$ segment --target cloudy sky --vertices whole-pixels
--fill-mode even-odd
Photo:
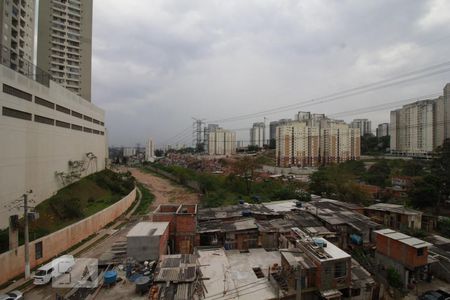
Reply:
[[[299,104],[281,112],[263,114],[243,120],[219,123],[225,128],[238,129],[250,127],[253,122],[283,118],[292,118],[296,111],[301,110],[331,115],[343,112],[339,118],[349,121],[354,118],[370,118],[373,124],[389,121],[389,109],[353,114],[349,111],[439,93],[450,78],[450,71],[420,78],[325,102],[321,97],[375,82],[394,78],[410,72],[410,78],[425,74],[412,72],[450,61],[450,0],[379,0],[375,1],[345,0],[202,0],[94,0],[93,65],[93,102],[106,110],[110,146],[143,144],[150,136],[157,144],[170,143],[191,143],[192,131],[185,129],[192,125],[192,117],[204,119],[208,122],[264,111],[283,106]],[[238,138],[248,140],[248,131],[238,131]],[[428,73],[439,73],[448,64],[439,69],[430,69]]]

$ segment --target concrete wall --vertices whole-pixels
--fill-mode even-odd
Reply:
[[[136,194],[136,189],[135,189],[122,199],[111,206],[87,218],[51,234],[31,242],[30,243],[30,259],[31,269],[51,259],[95,233],[125,213],[135,200]],[[2,266],[2,272],[0,272],[0,285],[24,272],[24,246],[19,247],[0,255],[0,266]],[[36,260],[35,248],[35,244],[42,242],[43,257]]]
[[[1,143],[0,152],[0,207],[10,204],[26,191],[32,189],[35,205],[48,198],[54,194],[67,183],[55,172],[63,172],[67,174],[70,170],[69,161],[82,161],[86,163],[84,170],[80,175],[82,177],[104,169],[107,156],[107,136],[104,124],[104,111],[94,105],[51,81],[49,87],[40,84],[0,64],[0,139]],[[4,209],[0,211],[0,229],[8,226],[8,216],[14,214],[20,214],[19,210],[10,211]],[[11,109],[23,112],[30,117],[29,121],[4,114],[3,109]],[[4,91],[5,85],[12,87],[28,94],[29,100],[12,95]],[[53,125],[36,122],[36,115],[53,120]],[[39,104],[39,98],[44,99],[53,108]],[[89,160],[86,154],[91,152],[95,155],[97,159]],[[71,128],[61,127],[64,123]],[[61,107],[65,108],[66,113],[61,111]],[[74,129],[82,127],[82,131]]]

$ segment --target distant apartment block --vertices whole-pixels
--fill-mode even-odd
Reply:
[[[279,120],[270,122],[269,127],[269,142],[272,148],[273,147],[274,147],[276,143],[276,129],[278,126],[285,125],[293,121],[290,119],[281,119]]]
[[[449,102],[450,84],[447,84],[444,88],[443,96],[433,99],[419,101],[405,105],[400,109],[395,110],[390,112],[390,147],[393,154],[409,156],[427,156],[437,147],[441,145],[446,138],[450,138],[450,106]]]
[[[367,134],[372,134],[371,121],[367,119],[355,119],[351,122],[350,127],[353,128],[359,128],[361,136],[363,136]]]
[[[251,129],[250,130],[250,145],[253,146],[257,146],[261,148],[263,147],[266,142],[265,128],[265,124],[264,122],[261,122],[257,123],[253,123],[253,125]]]
[[[34,16],[35,0],[2,0],[0,3],[0,44],[1,48],[0,57],[2,64],[8,64],[10,68],[24,74],[28,75],[34,73],[34,68],[31,62],[33,61],[34,39]]]
[[[382,137],[389,136],[389,123],[381,123],[383,124],[379,124],[376,130],[376,135],[378,138]]]
[[[235,132],[223,129],[216,124],[209,124],[205,131],[205,140],[207,152],[210,155],[230,155],[236,153],[236,136]]]
[[[50,73],[56,82],[85,99],[91,102],[91,65],[92,43],[92,12],[93,0],[53,0],[51,1],[39,1],[37,60],[37,66]]]
[[[148,161],[153,161],[155,156],[155,147],[152,139],[148,139],[146,144],[145,151],[145,160]]]
[[[298,166],[303,167],[312,166],[316,166],[320,164],[337,163],[360,158],[360,133],[358,128],[350,128],[350,126],[342,121],[328,119],[324,114],[311,114],[308,112],[299,112],[296,116],[296,120],[280,126],[276,127],[276,157],[277,165],[283,167]]]

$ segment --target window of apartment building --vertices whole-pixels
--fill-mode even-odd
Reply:
[[[43,256],[43,248],[42,241],[35,243],[35,258],[36,260],[42,258]]]
[[[92,118],[88,116],[84,115],[83,118],[84,116],[84,120],[91,122],[92,122]]]
[[[89,127],[84,127],[83,130],[85,132],[92,133],[92,129],[88,128]]]
[[[32,95],[29,93],[25,92],[21,90],[5,84],[3,84],[3,92],[10,95],[26,100],[31,102],[32,100]]]
[[[346,262],[338,262],[335,264],[334,277],[334,278],[338,278],[346,276],[347,270],[346,271],[347,266]]]
[[[74,131],[75,130],[82,131],[82,126],[76,125],[77,124],[72,124],[71,127]]]
[[[417,256],[423,256],[424,254],[424,249],[426,248],[420,248],[418,249],[417,250]]]

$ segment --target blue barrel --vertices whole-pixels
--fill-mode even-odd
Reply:
[[[117,272],[113,270],[112,271],[108,271],[104,273],[104,283],[110,285],[115,283],[117,279]]]

